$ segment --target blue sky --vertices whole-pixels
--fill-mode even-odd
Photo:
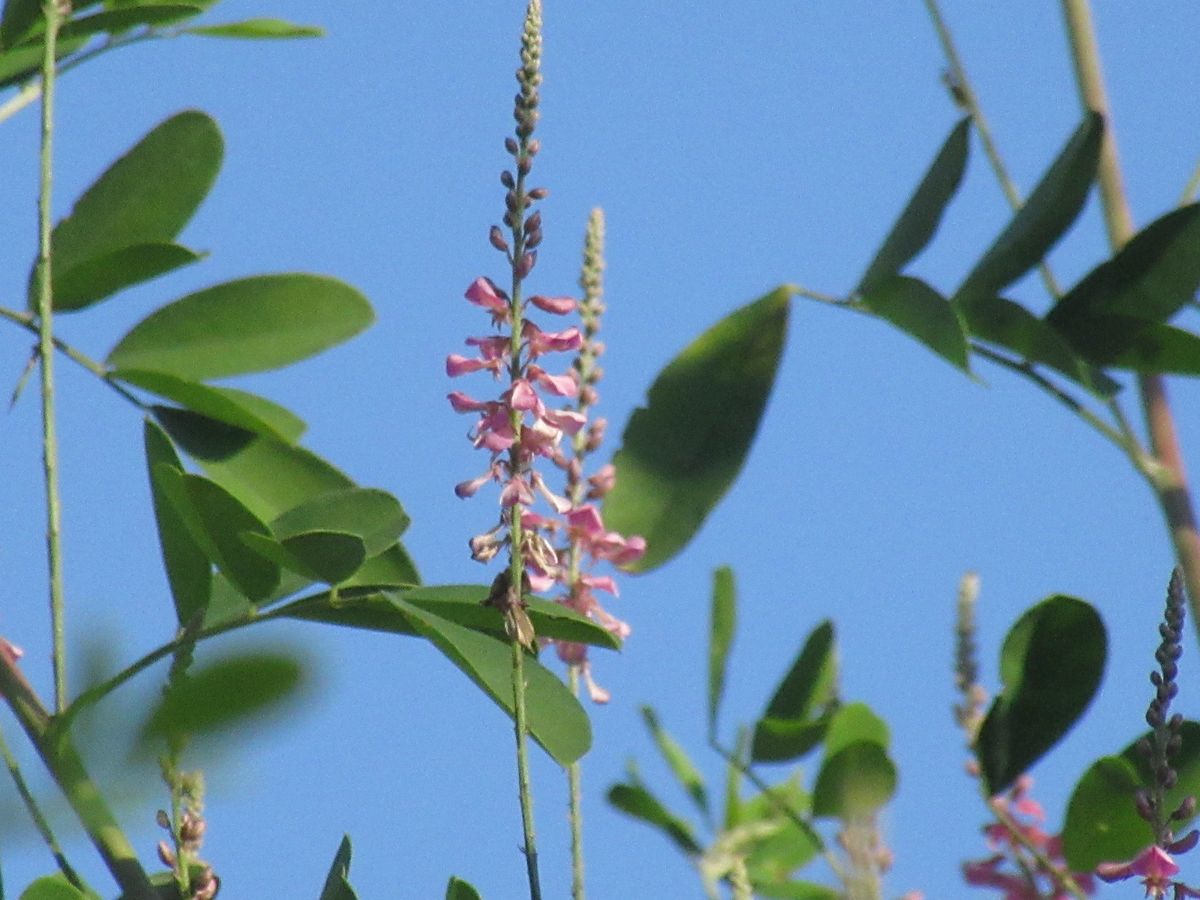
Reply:
[[[990,687],[1002,635],[1024,608],[1054,592],[1077,594],[1098,606],[1114,639],[1105,683],[1089,718],[1032,774],[1054,825],[1083,766],[1138,734],[1171,554],[1153,498],[1119,454],[1029,385],[981,362],[974,382],[881,323],[797,301],[776,393],[742,477],[690,548],[659,572],[625,582],[613,609],[635,628],[623,653],[596,657],[596,673],[615,699],[594,712],[595,746],[584,765],[590,893],[594,898],[699,896],[697,878],[661,837],[609,810],[601,799],[630,756],[681,810],[640,724],[638,704],[650,703],[716,782],[722,767],[704,748],[703,681],[709,583],[714,566],[733,566],[742,603],[724,729],[757,716],[809,630],[826,616],[837,621],[845,697],[867,701],[891,724],[902,787],[882,819],[897,859],[888,892],[922,889],[930,899],[966,895],[957,866],[986,852],[977,828],[985,819],[950,712],[953,594],[964,569],[981,573],[980,644]],[[355,285],[373,301],[379,321],[365,336],[295,368],[235,382],[293,407],[311,426],[305,443],[363,483],[393,491],[415,521],[405,540],[429,584],[491,579],[466,556],[465,539],[492,522],[491,499],[456,500],[451,487],[481,468],[447,402],[443,358],[481,325],[461,293],[478,274],[500,274],[486,229],[499,218],[522,3],[347,4],[224,0],[211,21],[275,14],[327,26],[324,40],[267,44],[180,39],[109,54],[61,82],[56,203],[60,215],[107,164],[170,113],[196,106],[218,119],[227,140],[224,174],[182,239],[213,254],[205,263],[130,292],[60,331],[99,358],[131,324],[165,301],[221,280],[273,271],[323,271]],[[943,60],[920,4],[828,3],[558,4],[547,3],[539,182],[551,188],[535,291],[572,291],[587,211],[599,204],[608,216],[606,355],[601,404],[617,435],[660,367],[721,315],[787,281],[834,294],[850,290],[958,115],[939,80]],[[438,897],[453,872],[493,899],[523,896],[511,731],[500,713],[432,649],[415,641],[292,625],[228,640],[224,648],[264,642],[300,647],[313,661],[312,687],[299,704],[192,760],[208,769],[209,854],[232,897],[315,895],[343,831],[355,840],[352,881],[365,898]],[[174,619],[153,536],[136,416],[88,377],[60,365],[69,631],[78,653],[98,643],[118,665],[168,638]],[[1130,198],[1141,226],[1173,207],[1196,160],[1195,52],[1200,7],[1098,3],[1097,19]],[[954,2],[945,11],[1016,182],[1028,191],[1081,117],[1056,5],[1025,0],[997,8]],[[0,425],[5,502],[0,503],[0,633],[26,647],[25,671],[49,695],[35,395],[30,391]],[[912,271],[950,291],[1009,218],[974,139],[967,178],[936,239]],[[3,296],[21,297],[34,245],[36,113],[31,109],[0,127]],[[547,897],[568,894],[564,785],[554,764],[538,756],[535,795]],[[1106,255],[1097,199],[1050,260],[1069,284]],[[53,866],[39,845],[2,830],[0,864],[10,891]],[[147,860],[155,843],[156,794],[123,807],[121,817]],[[1195,383],[1170,384],[1185,449],[1200,446]],[[0,385],[16,381],[30,349],[27,334],[0,330]],[[158,668],[112,706],[134,716],[157,688]],[[1187,643],[1181,710],[1197,713],[1194,642]],[[1011,293],[1040,312],[1049,302],[1030,278]],[[103,770],[106,743],[98,739],[89,756]],[[63,824],[77,858],[90,850]],[[0,720],[12,745],[21,739],[5,715]]]

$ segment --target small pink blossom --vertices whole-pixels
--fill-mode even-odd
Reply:
[[[511,408],[522,412],[537,410],[542,404],[536,392],[526,379],[518,379],[513,381],[511,387],[502,395]]]
[[[545,410],[542,414],[541,419],[553,427],[569,435],[575,435],[586,423],[586,418],[581,414],[572,410]]]
[[[465,297],[471,302],[482,307],[491,313],[493,323],[498,325],[508,320],[510,315],[509,305],[506,295],[489,279],[485,277],[479,277],[471,284],[465,293]]]
[[[532,364],[527,367],[527,377],[538,384],[543,389],[556,396],[573,397],[578,394],[578,383],[573,373],[568,372],[558,376],[550,375],[540,367]]]
[[[498,365],[493,362],[480,358],[471,358],[456,354],[451,354],[447,356],[445,368],[448,376],[454,377],[482,370],[498,371]]]
[[[540,309],[551,314],[564,315],[574,311],[577,306],[577,301],[571,297],[547,297],[540,295],[534,295],[529,298],[530,303]]]
[[[528,343],[530,358],[533,359],[551,352],[566,352],[578,350],[582,345],[582,336],[578,328],[573,326],[558,332],[544,332],[528,319],[523,324],[523,336]]]
[[[455,391],[447,394],[447,399],[449,400],[454,411],[461,413],[482,411],[489,410],[495,405],[495,401],[478,401],[461,391]]]
[[[1148,898],[1164,898],[1170,891],[1174,900],[1200,897],[1200,892],[1172,879],[1180,870],[1168,851],[1157,845],[1152,845],[1128,863],[1101,863],[1095,873],[1103,880],[1110,883],[1140,876]],[[1196,841],[1192,839],[1190,844],[1195,845]]]

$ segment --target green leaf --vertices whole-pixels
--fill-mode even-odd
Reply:
[[[688,543],[736,477],[746,458],[774,382],[787,329],[789,292],[782,288],[735,312],[701,335],[662,371],[648,392],[648,406],[633,412],[614,460],[617,472],[616,485],[605,501],[604,516],[607,526],[625,535],[643,535],[647,541],[647,554],[630,568],[638,572],[653,569],[672,558]]]
[[[1106,659],[1107,637],[1101,618],[1089,604],[1076,598],[1056,594],[1033,607],[1022,616],[1007,635],[1001,652],[1000,673],[1004,689],[993,703],[979,731],[975,749],[981,765],[984,783],[989,797],[1004,791],[1064,736],[1087,707],[1098,688]]]
[[[343,586],[381,586],[409,588],[422,583],[414,562],[401,543],[397,542],[382,553],[368,559],[358,571]]]
[[[141,731],[142,742],[149,742],[170,733],[201,734],[220,732],[251,717],[258,717],[294,693],[304,680],[303,666],[294,657],[277,653],[255,652],[232,656],[191,670],[187,678],[173,685],[146,720]]]
[[[860,281],[857,292],[866,293],[883,281],[898,273],[929,243],[937,229],[946,207],[960,186],[968,155],[970,118],[964,118],[954,128],[942,146],[933,162]]]
[[[1200,336],[1165,324],[1153,324],[1142,327],[1140,322],[1137,333],[1130,344],[1113,360],[1112,365],[1117,368],[1128,369],[1142,373],[1200,375]]]
[[[164,485],[159,467],[164,465],[181,476],[182,466],[168,437],[153,421],[145,419],[143,432],[146,461],[163,560],[179,623],[184,626],[207,608],[212,592],[212,567],[208,555],[193,536],[183,516],[171,498],[170,489]]]
[[[267,18],[254,18],[238,22],[205,26],[197,26],[183,29],[184,33],[202,36],[243,39],[279,39],[320,37],[324,35],[324,29],[314,26],[300,25],[277,19]]]
[[[886,750],[889,744],[889,731],[885,722],[872,712],[865,703],[856,702],[839,707],[832,715],[826,735],[824,751],[827,756],[832,756],[851,744],[862,742],[873,743]]]
[[[410,521],[399,501],[385,491],[375,489],[347,488],[314,496],[276,517],[271,524],[272,532],[281,539],[295,535],[317,531],[339,531],[358,536],[363,543],[368,556],[377,555],[395,543],[397,537],[407,529]]]
[[[998,297],[972,311],[971,333],[983,341],[1007,348],[1031,363],[1049,366],[1071,379],[1098,396],[1107,399],[1120,391],[1120,384],[1087,363],[1053,327],[1015,302]]]
[[[149,315],[125,335],[109,355],[106,363],[115,368],[149,369],[191,380],[204,380],[278,368],[308,357],[349,339],[370,325],[374,315],[368,302],[359,292],[338,280],[322,276],[296,273],[253,277],[227,282],[181,298]]]
[[[173,251],[175,264],[182,264],[178,251],[153,250],[137,251],[128,250],[139,245],[170,244],[183,229],[209,191],[221,166],[224,145],[217,124],[203,112],[193,110],[180,113],[161,123],[99,177],[76,203],[70,215],[57,225],[52,236],[53,272],[72,288],[67,309],[79,309],[119,288],[159,273]],[[30,302],[35,303],[34,278],[30,277]],[[92,290],[83,278],[90,273],[95,280]],[[81,274],[73,271],[81,265],[87,266]]]
[[[1192,204],[1159,218],[1137,234],[1111,259],[1091,271],[1047,314],[1047,320],[1085,357],[1102,364],[1109,364],[1136,342],[1142,331],[1167,320],[1194,298],[1200,286],[1200,204]]]
[[[0,47],[7,49],[13,47],[34,28],[42,19],[42,11],[41,0],[6,0],[0,22]]]
[[[39,40],[36,44],[25,44],[0,53],[0,90],[26,80],[39,73],[44,53],[42,44]],[[56,59],[61,60],[82,47],[88,40],[84,38],[61,41],[56,46]]]
[[[641,711],[644,722],[664,760],[680,784],[707,818],[710,814],[707,792],[703,777],[683,748],[662,726],[653,708],[643,704]]]
[[[1104,757],[1092,764],[1074,790],[1068,808],[1062,832],[1066,859],[1074,871],[1089,871],[1102,861],[1119,861],[1131,858],[1153,841],[1153,833],[1148,823],[1137,814],[1135,804],[1136,790],[1153,785],[1154,775],[1147,760],[1137,749],[1139,741],[1151,738],[1148,731],[1125,748],[1119,756]],[[1174,812],[1187,796],[1200,794],[1200,723],[1184,720],[1180,730],[1181,745],[1171,764],[1177,776],[1176,785],[1166,793],[1164,806],[1168,813]],[[1193,816],[1174,822],[1176,833],[1182,835]]]
[[[118,369],[111,372],[111,377],[175,402],[196,413],[254,433],[267,435],[288,443],[294,443],[303,433],[305,426],[302,420],[285,408],[256,395],[236,389],[210,386],[158,372],[132,369]]]
[[[181,477],[188,497],[203,527],[203,534],[193,534],[216,565],[238,590],[255,602],[267,598],[279,583],[280,573],[278,564],[250,548],[242,538],[243,533],[256,533],[270,538],[269,528],[230,493],[215,482],[200,475],[186,474]]]
[[[764,715],[756,725],[751,752],[752,762],[783,762],[796,758],[808,752],[824,735],[827,724],[822,714],[836,699],[837,666],[833,623],[826,620],[810,633],[801,651],[769,703]]]
[[[243,542],[258,554],[273,561],[281,567],[312,581],[338,586],[358,570],[366,559],[365,546],[358,536],[342,532],[314,531],[299,534],[280,540],[252,532],[243,532],[240,536]]]
[[[481,900],[480,894],[471,884],[456,877],[452,876],[449,880],[446,891],[445,900]]]
[[[39,878],[28,886],[20,895],[20,900],[87,900],[88,895],[76,888],[60,873],[55,875]]]
[[[848,818],[873,812],[886,803],[894,793],[897,783],[896,769],[883,747],[873,741],[865,740],[851,743],[824,759],[813,790],[813,814],[819,817]]]
[[[987,304],[1005,288],[1038,264],[1072,224],[1082,210],[1096,172],[1104,126],[1102,116],[1091,111],[1084,119],[1024,204],[990,248],[974,267],[952,298],[964,312],[969,322],[973,322],[978,306]]]
[[[737,828],[756,823],[773,823],[778,826],[772,835],[757,840],[746,861],[752,882],[757,886],[776,884],[784,881],[798,868],[813,859],[823,848],[819,835],[806,823],[810,807],[810,798],[800,785],[798,774],[755,795],[744,802],[734,822]],[[804,828],[785,813],[785,808],[803,823]]]
[[[644,787],[627,784],[617,784],[610,788],[607,796],[609,803],[621,811],[658,829],[686,854],[697,856],[701,854],[703,849],[696,840],[691,825],[665,808],[657,798]]]
[[[202,259],[204,255],[178,244],[162,242],[138,244],[120,248],[82,261],[64,272],[54,271],[52,281],[54,309],[60,312],[68,312],[84,308],[127,287],[147,281]]]
[[[875,280],[860,298],[861,304],[872,313],[884,319],[928,347],[956,368],[969,373],[969,348],[965,325],[957,309],[933,289],[918,279],[898,275]]]
[[[414,628],[435,646],[511,717],[513,713],[512,682],[512,649],[509,643],[464,627],[434,614],[398,596],[392,596],[392,602],[409,617]],[[589,719],[579,702],[556,676],[531,656],[524,659],[529,734],[559,764],[565,766],[580,759],[591,746],[591,729]]]
[[[357,896],[348,879],[351,860],[351,843],[348,835],[344,835],[325,881],[319,900],[357,900]]]
[[[201,6],[194,4],[164,3],[141,5],[103,11],[89,16],[77,18],[65,23],[59,34],[65,37],[88,37],[100,33],[118,33],[139,26],[157,26],[181,21],[199,14],[204,10]]]
[[[716,737],[719,709],[724,691],[728,658],[736,627],[736,589],[732,570],[727,566],[716,569],[713,575],[708,676],[708,728],[710,739]]]
[[[841,900],[843,895],[837,891],[822,885],[805,882],[795,881],[780,885],[755,883],[753,887],[757,895],[774,900]]]

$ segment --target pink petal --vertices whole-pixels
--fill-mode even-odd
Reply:
[[[548,392],[557,396],[572,397],[578,395],[578,384],[573,373],[569,372],[556,376],[550,375],[536,365],[530,365],[527,369],[527,376]]]
[[[474,358],[468,358],[458,354],[450,354],[446,360],[446,371],[450,378],[491,367],[486,360]]]
[[[587,422],[586,417],[577,411],[569,410],[547,410],[542,414],[542,419],[554,427],[569,435],[575,435]]]
[[[532,411],[538,407],[540,400],[536,392],[526,379],[516,379],[506,393],[507,400],[512,408],[521,411]]]
[[[507,311],[507,301],[501,297],[501,293],[490,279],[479,277],[467,289],[464,296],[472,303],[493,311]]]
[[[487,410],[489,403],[475,400],[461,391],[455,391],[446,395],[455,411],[461,413],[482,411]]]
[[[575,309],[577,305],[576,300],[571,297],[547,297],[539,295],[529,297],[529,302],[538,308],[548,313],[561,315],[569,313]]]
[[[569,526],[573,529],[577,529],[585,535],[592,535],[603,532],[603,524],[599,512],[593,504],[585,504],[566,513],[566,518]]]

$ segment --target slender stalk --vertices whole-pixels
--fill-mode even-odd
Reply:
[[[53,159],[53,123],[55,80],[55,49],[61,14],[55,0],[47,0],[43,4],[46,26],[42,67],[43,84],[38,213],[37,301],[42,403],[44,480],[47,511],[47,554],[48,560],[55,708],[59,713],[67,707],[67,683],[65,633],[65,605],[63,584],[60,497],[55,410],[51,264],[51,238]]]
[[[586,895],[585,880],[585,860],[583,843],[581,764],[577,761],[568,765],[569,811],[569,819],[571,839],[572,879],[572,900],[585,900]],[[573,696],[578,698],[580,693],[579,676],[579,666],[568,666],[568,686]]]
[[[1200,630],[1200,540],[1181,450],[1164,380],[1158,374],[1140,374],[1137,379],[1152,451],[1158,463],[1151,480],[1188,588],[1194,626]],[[1089,0],[1062,0],[1078,87],[1084,107],[1104,115],[1106,124],[1100,155],[1098,177],[1110,243],[1114,251],[1120,249],[1134,233],[1134,224],[1122,179],[1110,109],[1104,82]]]
[[[1077,900],[1087,900],[1087,895],[1080,887],[1070,872],[1063,867],[1056,864],[1026,835],[1018,822],[998,803],[991,802],[991,798],[985,798],[990,808],[1007,832],[1010,839],[1021,846],[1037,864],[1042,871],[1053,874],[1058,886]],[[1033,871],[1021,860],[1022,867],[1032,883]]]
[[[71,866],[60,846],[48,822],[26,782],[17,761],[2,734],[0,734],[0,755],[3,759],[22,801],[42,839],[47,845],[60,870],[72,885],[82,890],[88,889],[86,883]]]

